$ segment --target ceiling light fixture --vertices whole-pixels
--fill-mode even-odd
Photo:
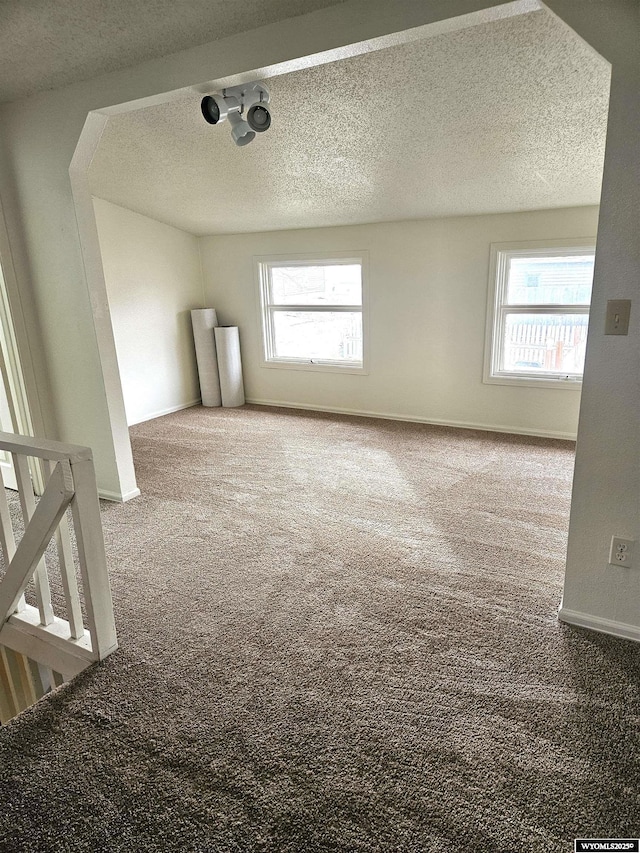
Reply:
[[[265,83],[254,82],[248,84],[226,88],[220,93],[206,96],[202,99],[201,108],[204,119],[210,124],[215,125],[227,120],[232,127],[231,135],[237,146],[245,146],[254,139],[256,134],[268,130],[271,125],[271,114],[267,106],[271,96]]]

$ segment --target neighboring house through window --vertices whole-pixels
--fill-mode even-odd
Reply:
[[[333,254],[329,257],[266,257],[256,259],[259,285],[264,354],[264,365],[271,367],[288,367],[296,369],[363,372],[365,368],[366,319],[364,309],[364,254]]]
[[[484,381],[490,383],[580,388],[583,373],[594,267],[595,239],[585,240],[492,244]]]

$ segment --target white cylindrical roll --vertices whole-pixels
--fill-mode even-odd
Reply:
[[[237,407],[245,404],[238,326],[218,326],[214,330],[218,360],[222,405],[226,407]]]
[[[218,365],[214,333],[214,329],[218,324],[215,308],[191,309],[191,315],[202,403],[203,406],[212,407],[221,406],[222,402]]]

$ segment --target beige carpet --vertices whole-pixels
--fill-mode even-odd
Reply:
[[[190,410],[134,427],[133,446],[142,497],[123,506],[104,504],[104,521],[121,647],[117,654],[0,730],[0,851],[362,851],[571,851],[574,836],[640,836],[640,653],[639,646],[557,624],[570,493],[572,446],[565,443],[247,406],[240,410]]]

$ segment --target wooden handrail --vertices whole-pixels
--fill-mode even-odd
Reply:
[[[9,452],[54,461],[61,461],[66,460],[70,462],[92,460],[92,452],[90,448],[71,444],[67,444],[47,439],[36,438],[10,433],[0,432],[0,448]]]

